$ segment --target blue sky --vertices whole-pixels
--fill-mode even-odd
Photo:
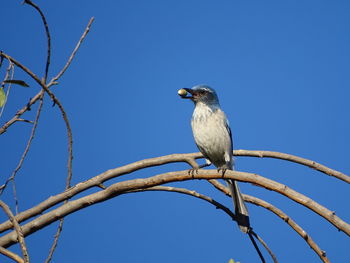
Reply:
[[[197,152],[191,133],[190,122],[193,105],[177,96],[178,89],[204,83],[216,89],[233,131],[235,149],[266,150],[285,152],[311,159],[345,173],[350,171],[348,157],[350,127],[349,123],[350,5],[349,1],[197,1],[125,1],[64,1],[36,1],[47,16],[52,36],[52,60],[49,76],[54,76],[63,66],[91,17],[95,16],[95,22],[71,66],[54,89],[70,118],[74,139],[73,183],[81,182],[106,170],[138,160],[174,153]],[[160,192],[125,195],[68,216],[53,262],[227,262],[231,258],[244,263],[259,261],[248,239],[224,213],[201,201],[182,195]],[[17,180],[20,210],[24,210],[65,189],[67,143],[64,125],[57,107],[47,100],[33,145]],[[350,222],[349,187],[343,182],[298,165],[276,160],[241,157],[236,159],[237,170],[256,173],[283,183],[304,194],[337,213],[345,221]],[[32,8],[17,1],[3,0],[2,4],[0,49],[17,59],[42,77],[44,69],[46,40],[40,18]],[[327,253],[332,262],[347,262],[350,239],[317,215],[279,195],[251,185],[240,183],[242,192],[267,200],[283,210],[299,223]],[[318,262],[318,258],[302,239],[280,219],[261,208],[249,205],[253,227],[264,238],[281,262]],[[24,149],[31,127],[25,123],[17,123],[0,137],[2,167],[1,177],[6,178],[16,166]],[[40,89],[18,69],[15,77],[27,81],[31,88],[13,87],[0,124],[4,123]],[[32,262],[43,262],[57,226],[52,225],[26,239]],[[207,194],[229,206],[231,201],[201,181],[173,184]],[[167,171],[187,169],[183,163],[145,170],[131,175],[126,175],[124,179],[150,176]],[[9,190],[2,198],[12,204]],[[34,109],[23,116],[33,120]]]

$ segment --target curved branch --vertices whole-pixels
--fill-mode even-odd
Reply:
[[[227,207],[208,196],[199,193],[193,190],[189,190],[184,188],[173,187],[169,186],[153,186],[153,187],[138,189],[130,191],[121,194],[135,193],[139,192],[152,191],[160,191],[175,192],[180,193],[198,198],[203,200],[215,206],[217,208],[215,209],[220,209],[225,212],[228,216],[230,216],[233,221],[236,221],[236,217],[234,213]]]
[[[69,199],[74,196],[90,188],[94,187],[98,187],[106,181],[111,179],[122,175],[131,173],[138,170],[150,167],[163,165],[165,164],[177,162],[184,162],[191,163],[193,160],[193,154],[175,154],[154,158],[146,159],[139,161],[120,167],[108,170],[107,171],[84,182],[78,184],[61,193],[51,197],[36,206],[18,214],[16,218],[18,222],[22,222],[34,216],[38,215],[42,213],[47,209],[57,204]],[[12,226],[10,220],[0,224],[0,233],[10,229]],[[197,153],[199,159],[201,155]]]
[[[20,170],[30,148],[32,141],[34,138],[40,115],[43,104],[43,98],[41,97],[39,106],[38,107],[35,119],[31,132],[30,136],[27,143],[26,147],[18,164],[12,174],[0,188],[0,197],[1,195],[10,181],[14,179],[18,171]]]
[[[126,193],[132,193],[148,191],[163,191],[180,193],[198,198],[208,202],[216,207],[216,209],[220,209],[224,211],[226,214],[230,216],[232,220],[236,221],[236,217],[232,211],[228,208],[210,197],[204,195],[197,192],[193,190],[189,190],[184,188],[173,187],[167,186],[156,186],[152,187],[143,189],[139,189],[132,191]],[[264,247],[267,250],[271,257],[274,262],[276,263],[278,262],[276,257],[272,251],[262,239],[261,237],[256,234],[252,229],[248,233],[253,235]],[[258,248],[256,248],[259,254],[260,253],[261,253]]]
[[[251,230],[250,233],[252,235],[261,243],[268,252],[274,262],[274,263],[278,263],[278,261],[276,257],[269,247],[267,245],[265,241],[258,235],[257,234],[257,233]]]
[[[45,85],[39,78],[36,74],[35,74],[28,68],[21,63],[16,60],[9,55],[3,52],[1,52],[0,55],[1,57],[5,58],[10,62],[11,62],[16,65],[16,66],[20,68],[25,72],[34,80],[41,86],[45,86]]]
[[[282,219],[296,231],[307,243],[314,251],[320,258],[323,262],[328,263],[330,262],[328,258],[326,257],[326,253],[318,247],[318,246],[313,240],[309,234],[305,231],[294,221],[286,214],[281,210],[277,208],[271,204],[265,201],[255,197],[249,195],[243,194],[243,197],[245,201],[265,208],[269,210],[278,216]]]
[[[338,171],[329,168],[321,164],[311,160],[299,157],[294,155],[278,152],[269,151],[249,150],[235,150],[234,152],[233,150],[234,156],[244,156],[264,158],[271,158],[280,159],[293,162],[304,165],[326,174],[337,178],[345,182],[350,183],[350,177],[347,175]]]
[[[119,176],[131,173],[138,170],[150,167],[163,165],[166,164],[178,162],[185,162],[189,164],[194,168],[196,164],[195,159],[204,158],[200,153],[189,153],[187,154],[174,154],[153,158],[146,159],[139,161],[120,167],[108,170],[84,182],[78,184],[72,187],[64,192],[51,197],[36,206],[25,211],[17,215],[16,218],[18,222],[21,222],[32,217],[40,214],[49,208],[72,197],[77,194],[86,190],[93,187],[98,187],[106,181]],[[7,221],[0,225],[0,233],[7,230],[11,228],[12,226],[11,222]],[[254,151],[245,151],[248,152],[254,153]]]
[[[19,263],[24,263],[23,259],[19,256],[11,251],[8,250],[2,247],[0,247],[0,253],[3,254],[3,255],[8,257]]]
[[[17,235],[18,241],[20,244],[20,245],[24,260],[24,262],[29,263],[29,257],[25,242],[23,232],[20,226],[16,220],[13,214],[7,205],[1,200],[0,201],[0,205],[11,221],[13,223],[16,235]]]
[[[19,117],[27,111],[30,106],[37,102],[44,93],[44,90],[42,90],[38,92],[23,108],[18,111],[17,112],[14,117],[5,123],[0,129],[0,135],[7,131],[8,128],[13,124],[18,121],[20,121]]]
[[[294,221],[286,214],[281,210],[269,203],[261,199],[243,193],[243,197],[245,201],[261,207],[265,208],[269,210],[279,217],[284,221],[297,232],[314,251],[320,258],[323,262],[328,263],[331,261],[326,257],[326,253],[322,250],[319,247],[313,240],[309,234],[305,231]],[[228,188],[215,179],[210,179],[212,180],[208,180],[215,188],[227,195],[231,197],[231,194]]]
[[[220,179],[218,178],[233,179],[239,181],[252,183],[252,184],[266,188],[266,189],[275,191],[291,199],[296,202],[301,204],[323,217],[340,230],[350,236],[350,225],[335,215],[335,213],[322,206],[311,199],[301,194],[286,186],[272,180],[260,176],[256,174],[227,170],[224,177],[215,170],[198,170],[198,174],[189,175],[188,170],[183,171],[170,172],[143,179],[137,179],[119,182],[112,185],[103,190],[66,203],[57,208],[50,211],[42,215],[21,227],[24,235],[30,234],[54,222],[67,215],[84,208],[104,201],[126,192],[142,188],[146,188],[177,181],[184,181],[194,179]],[[16,242],[16,232],[11,232],[0,238],[0,246],[8,247]]]
[[[46,79],[47,79],[50,62],[51,54],[51,38],[48,25],[45,17],[43,13],[39,7],[31,1],[29,0],[24,0],[24,4],[25,3],[31,6],[35,9],[37,10],[41,17],[44,25],[47,39],[47,58],[46,62],[44,78],[43,79],[43,83],[46,83]]]
[[[70,65],[81,44],[85,38],[89,31],[92,23],[93,23],[94,19],[94,17],[91,17],[89,21],[87,26],[83,34],[79,40],[71,55],[68,60],[66,64],[60,72],[54,77],[52,79],[48,85],[48,87],[52,86],[52,85],[56,84],[56,82],[65,72]]]

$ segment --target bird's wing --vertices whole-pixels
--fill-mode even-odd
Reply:
[[[235,164],[234,159],[232,155],[233,149],[233,145],[232,134],[229,124],[228,120],[226,118],[225,126],[227,131],[229,135],[230,141],[230,153],[232,160],[232,165],[234,168]]]

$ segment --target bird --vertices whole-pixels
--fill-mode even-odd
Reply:
[[[206,160],[206,164],[199,166],[201,168],[213,164],[220,171],[224,174],[226,170],[234,170],[233,147],[232,133],[227,119],[225,114],[221,108],[216,91],[212,88],[206,85],[196,85],[190,89],[186,88],[180,89],[177,93],[184,99],[189,99],[193,101],[195,106],[191,121],[193,135],[196,145]],[[243,233],[247,233],[250,230],[249,213],[236,180],[227,179],[226,181],[230,190],[234,205],[235,211],[236,221],[240,229]]]

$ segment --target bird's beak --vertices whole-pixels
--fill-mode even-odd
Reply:
[[[185,88],[181,88],[183,89],[178,90],[178,95],[183,99],[193,99],[193,96],[186,96],[190,94],[191,95],[193,95],[194,91],[191,89]]]

